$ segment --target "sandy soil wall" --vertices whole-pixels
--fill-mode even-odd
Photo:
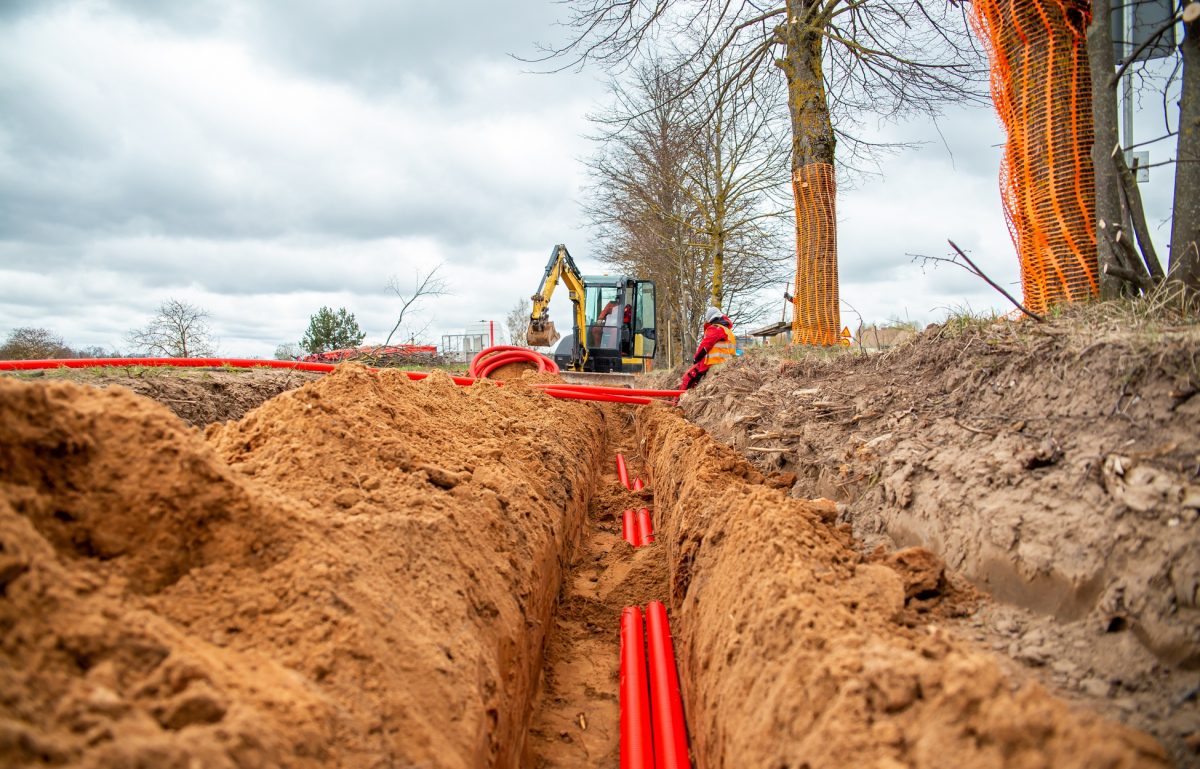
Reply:
[[[1199,330],[1194,326],[1153,331],[1080,325],[1062,321],[1044,327],[1005,323],[953,334],[928,331],[912,343],[880,355],[843,355],[832,360],[748,361],[731,366],[682,401],[689,418],[757,459],[758,466],[797,474],[799,493],[818,493],[846,504],[843,514],[864,542],[927,546],[996,598],[1068,621],[1090,618],[1098,627],[1129,628],[1163,664],[1200,669],[1200,490],[1196,458],[1200,455]]]
[[[0,381],[0,765],[208,767],[333,766],[512,767],[518,763],[545,634],[567,552],[578,535],[602,444],[603,420],[592,406],[550,400],[517,386],[459,388],[440,375],[421,382],[351,366],[268,402],[238,423],[210,427],[204,437],[159,406],[121,389]]]
[[[851,540],[848,526],[833,526],[836,508],[788,498],[742,458],[668,408],[646,408],[639,425],[642,450],[651,468],[660,542],[668,551],[675,634],[693,749],[699,767],[829,768],[849,766],[900,767],[1154,767],[1167,765],[1162,748],[1148,736],[1086,713],[1074,712],[1034,683],[1017,685],[1005,677],[992,659],[918,620],[906,609],[906,582],[898,570],[864,561]]]

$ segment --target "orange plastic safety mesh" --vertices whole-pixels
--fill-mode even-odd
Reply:
[[[1090,153],[1093,135],[1089,72],[1086,51],[1086,29],[1090,16],[1088,0],[974,0],[971,26],[990,54],[992,100],[1008,135],[1000,173],[1002,197],[1009,228],[1019,255],[1025,304],[1037,313],[1052,305],[1090,298],[1098,294],[1094,210],[1094,173]]]
[[[795,170],[793,176],[797,229],[797,263],[792,342],[796,344],[835,346],[840,343],[840,310],[838,284],[835,204],[836,184],[833,165],[826,163],[813,163]]]

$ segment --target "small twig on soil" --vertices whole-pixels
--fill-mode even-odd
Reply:
[[[786,453],[792,449],[786,448],[781,448],[759,447],[749,446],[744,449],[746,451],[751,451],[763,453]]]
[[[1038,314],[1031,311],[1013,297],[1009,292],[994,281],[981,270],[953,241],[948,239],[948,243],[954,250],[967,264],[961,264],[956,258],[949,258],[920,255],[915,255],[913,259],[919,258],[925,261],[942,262],[954,264],[964,269],[983,280],[1000,293],[1024,314],[1040,323],[1045,323],[1045,318]]]
[[[955,425],[963,429],[976,434],[985,435],[995,438],[998,434],[997,433],[968,426],[956,420],[953,421]]]

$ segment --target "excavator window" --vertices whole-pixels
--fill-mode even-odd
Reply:
[[[641,337],[640,351],[636,349],[639,346],[635,344],[635,354],[649,358],[654,358],[656,343],[656,325],[655,286],[653,282],[647,281],[637,281],[637,298],[634,322],[634,333]]]
[[[620,292],[617,287],[601,286],[588,286],[586,290],[585,317],[588,327],[588,340],[590,348],[617,349],[619,342],[620,326],[623,314],[623,308],[620,302]]]

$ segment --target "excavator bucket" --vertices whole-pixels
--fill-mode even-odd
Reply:
[[[531,325],[527,334],[527,343],[532,346],[539,347],[547,347],[552,345],[560,339],[560,335],[557,331],[553,322],[549,321],[545,321],[539,329]]]

